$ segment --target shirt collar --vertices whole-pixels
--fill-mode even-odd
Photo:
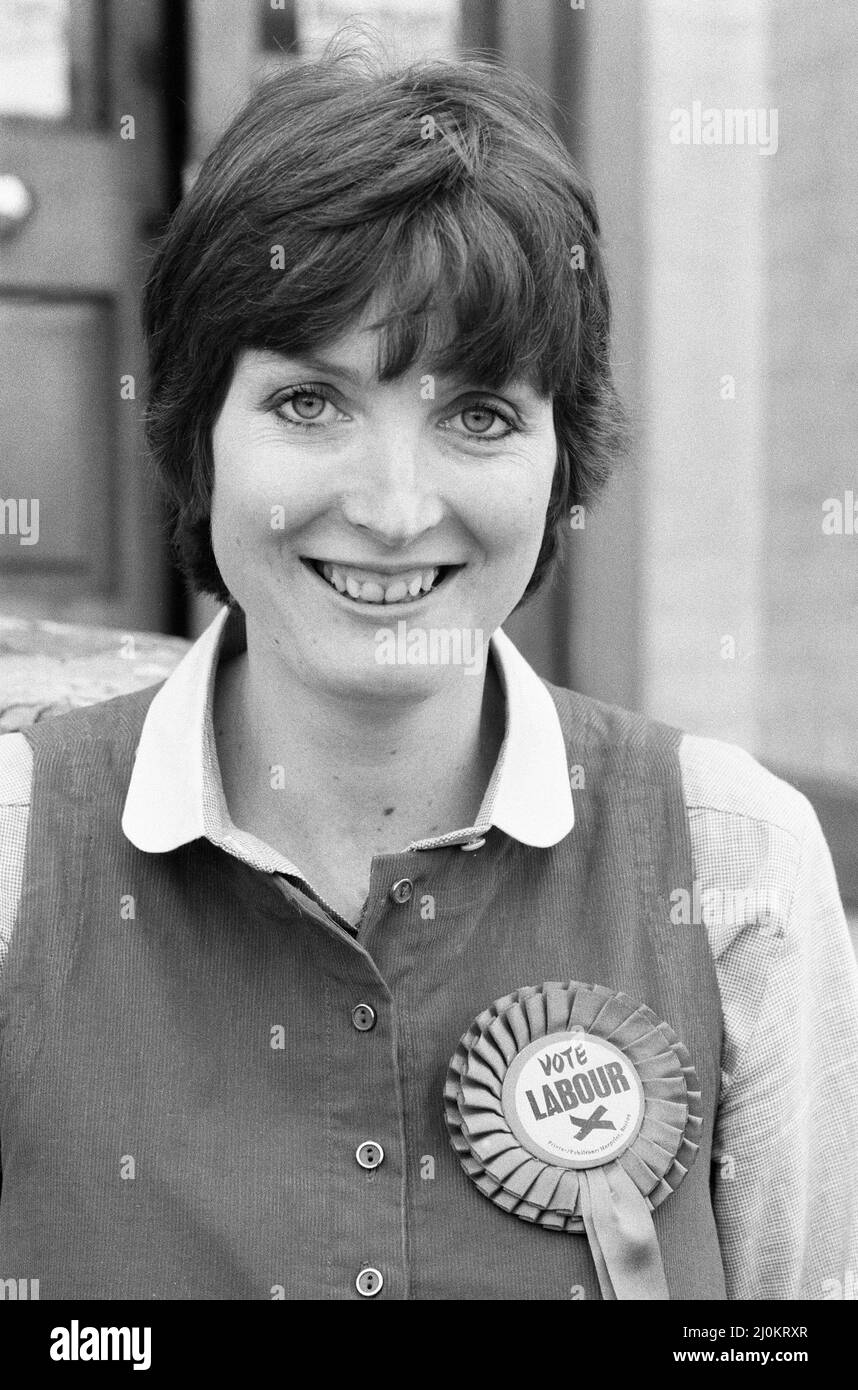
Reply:
[[[213,725],[213,698],[219,660],[245,648],[243,613],[223,606],[152,699],[142,728],[122,818],[122,829],[132,844],[146,852],[166,852],[203,836],[239,853],[245,836],[230,823],[217,765]],[[536,847],[550,847],[570,832],[574,819],[565,743],[556,708],[548,689],[502,629],[498,628],[489,642],[505,696],[506,730],[480,829],[493,825],[518,841]]]

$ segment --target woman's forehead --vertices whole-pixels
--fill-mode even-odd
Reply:
[[[318,374],[338,380],[355,389],[366,389],[392,378],[383,371],[383,331],[378,328],[352,328],[318,346],[276,349],[244,347],[237,361],[237,369],[247,375],[275,376],[283,371],[300,369],[302,374]],[[426,353],[418,356],[413,363],[397,376],[422,379],[432,377],[436,385],[446,387],[467,386],[498,390],[504,385],[539,398],[540,392],[525,377],[512,378],[505,383],[484,380],[475,372],[469,372],[466,364],[446,371],[434,371],[435,355]]]
[[[445,304],[428,305],[417,314],[399,309],[392,294],[381,289],[358,313],[323,337],[310,341],[298,338],[295,342],[246,348],[248,368],[279,370],[297,362],[311,369],[335,375],[353,386],[365,386],[406,376],[432,376],[438,384],[452,386],[464,384],[496,389],[512,384],[541,398],[539,383],[529,373],[513,374],[505,380],[491,379],[477,369],[463,339],[453,308]],[[406,331],[413,336],[413,351],[402,353],[392,346]],[[395,358],[395,371],[390,367],[391,357]]]

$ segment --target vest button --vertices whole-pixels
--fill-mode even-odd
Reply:
[[[382,1146],[374,1141],[364,1141],[358,1147],[355,1153],[356,1160],[361,1167],[367,1170],[372,1170],[378,1167],[383,1161],[384,1153]]]
[[[376,1011],[369,1005],[364,1003],[360,1003],[353,1008],[351,1014],[352,1022],[355,1029],[359,1031],[369,1031],[373,1029],[376,1023],[377,1018]]]
[[[389,892],[389,896],[391,900],[398,904],[403,904],[409,901],[412,896],[414,887],[413,882],[409,879],[405,878],[397,881],[393,884]]]
[[[373,1297],[379,1293],[384,1283],[383,1276],[379,1270],[373,1267],[366,1267],[360,1271],[355,1280],[355,1285],[358,1293],[365,1297]]]

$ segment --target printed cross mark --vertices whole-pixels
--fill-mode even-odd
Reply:
[[[600,1104],[589,1117],[569,1115],[570,1123],[574,1126],[578,1126],[579,1130],[574,1137],[577,1141],[581,1141],[588,1137],[591,1132],[597,1129],[612,1130],[616,1128],[614,1122],[609,1120],[605,1121],[601,1118],[606,1112],[606,1107]]]

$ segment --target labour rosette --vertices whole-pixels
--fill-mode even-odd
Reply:
[[[597,985],[549,982],[523,988],[496,1001],[476,1018],[451,1058],[445,1089],[445,1114],[453,1146],[474,1185],[504,1211],[556,1231],[587,1235],[604,1299],[668,1299],[669,1294],[651,1214],[678,1186],[696,1158],[703,1120],[698,1080],[687,1051],[666,1022],[625,994]]]

